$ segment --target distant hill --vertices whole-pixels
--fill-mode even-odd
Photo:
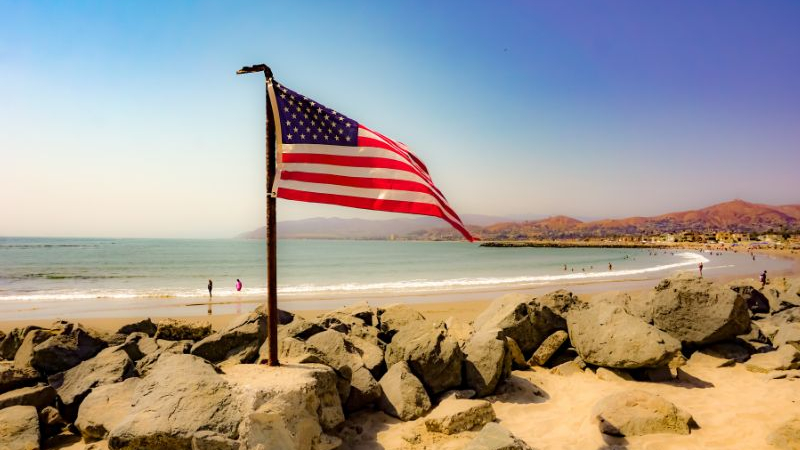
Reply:
[[[535,221],[509,222],[498,223],[475,230],[476,234],[485,240],[560,239],[578,239],[583,238],[634,235],[650,235],[688,231],[700,232],[715,231],[746,232],[761,232],[785,230],[800,230],[800,205],[789,205],[775,206],[751,203],[738,199],[697,210],[670,213],[652,217],[633,217],[622,219],[608,219],[585,222],[564,216],[558,216]],[[458,234],[443,228],[435,230],[422,230],[412,233],[407,237],[417,239],[458,239]]]
[[[312,218],[308,219],[278,222],[277,229],[278,238],[321,239],[389,239],[393,237],[401,237],[417,231],[427,230],[435,234],[435,229],[446,226],[445,222],[437,218],[421,216],[415,217],[380,220],[329,218]],[[462,216],[463,221],[474,229],[509,219],[503,217],[467,214]],[[265,235],[265,226],[255,230],[241,234],[236,238],[253,239],[263,239]]]
[[[464,215],[463,219],[471,232],[485,240],[562,239],[573,239],[633,235],[650,235],[688,231],[700,232],[715,231],[746,232],[761,232],[787,230],[800,230],[800,204],[776,206],[751,203],[738,199],[696,210],[669,213],[651,217],[637,217],[584,221],[565,216],[555,216],[538,220],[512,221],[499,217],[475,215]],[[415,217],[398,219],[380,220],[319,218],[278,222],[278,236],[282,238],[373,239],[388,239],[453,240],[462,239],[458,233],[439,219],[428,217]],[[244,238],[260,239],[264,237],[264,227],[238,236]]]

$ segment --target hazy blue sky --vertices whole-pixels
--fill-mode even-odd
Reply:
[[[426,164],[458,212],[497,215],[524,214],[612,217],[655,214],[698,207],[735,198],[775,204],[800,202],[800,1],[779,1],[403,2],[165,2],[0,1],[0,235],[51,235],[225,237],[263,225],[263,78],[234,76],[240,66],[265,61],[282,83],[410,145]],[[279,220],[324,216],[390,218],[389,214],[280,201]]]

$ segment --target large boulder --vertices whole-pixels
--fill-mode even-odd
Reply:
[[[333,312],[336,312],[346,314],[359,318],[368,326],[377,326],[377,318],[376,311],[372,308],[369,305],[365,300],[361,302],[355,303],[338,309]]]
[[[16,354],[25,337],[29,331],[40,328],[35,326],[31,326],[24,328],[16,328],[12,330],[0,340],[0,359],[10,360],[14,360]]]
[[[237,365],[229,367],[223,377],[229,384],[238,401],[242,419],[237,431],[241,450],[253,449],[326,450],[337,447],[341,441],[324,433],[335,428],[345,420],[336,388],[336,376],[329,367],[318,365],[286,365],[278,367],[271,367],[260,365]]]
[[[39,421],[36,408],[29,406],[13,406],[4,409],[0,409],[0,449],[7,450],[38,450],[40,439]]]
[[[442,401],[424,420],[427,431],[449,434],[453,434],[472,429],[492,421],[496,418],[492,405],[488,401],[471,399],[458,399],[451,397]]]
[[[365,365],[356,347],[342,333],[332,330],[327,330],[309,338],[305,343],[316,349],[319,353],[323,362],[333,368],[340,374],[345,373],[342,369],[343,365],[348,367],[351,373],[349,394],[344,404],[347,411],[354,411],[376,402],[380,399],[380,386],[370,371]]]
[[[56,390],[59,396],[62,415],[69,420],[73,420],[77,415],[80,404],[87,395],[96,387],[108,384],[118,383],[135,374],[134,363],[123,349],[113,346],[102,351],[97,356],[78,365],[67,371],[51,376],[49,382]]]
[[[515,340],[525,356],[531,353],[553,332],[559,329],[566,329],[566,323],[562,317],[547,305],[561,304],[552,299],[561,298],[560,296],[551,296],[546,298],[554,301],[545,301],[541,303],[530,295],[514,293],[505,295],[495,300],[475,319],[474,324],[476,332],[482,330],[500,329],[505,337],[509,337]]]
[[[114,428],[130,414],[133,408],[132,406],[135,402],[134,393],[142,378],[133,377],[118,383],[108,384],[95,388],[83,401],[80,405],[75,425],[86,440],[93,440],[106,439],[110,430]]]
[[[317,318],[314,322],[322,328],[337,331],[351,337],[356,337],[372,343],[376,345],[380,342],[378,329],[372,326],[367,325],[365,321],[358,317],[353,315],[341,312],[338,310],[323,315]]]
[[[51,330],[37,329],[33,329],[26,333],[15,354],[13,362],[14,363],[14,367],[22,369],[37,369],[33,366],[34,348],[54,336],[55,332]]]
[[[312,336],[325,330],[326,328],[317,323],[306,320],[300,317],[296,317],[293,321],[285,325],[278,325],[278,339],[279,341],[284,338],[294,338],[302,340],[305,340]]]
[[[384,340],[389,342],[395,334],[409,324],[425,321],[425,317],[420,313],[413,309],[403,304],[394,304],[377,308],[378,326]]]
[[[150,318],[146,318],[136,322],[134,322],[124,325],[117,330],[116,334],[126,335],[137,332],[144,333],[150,337],[154,336],[157,331],[157,326]]]
[[[402,361],[406,361],[414,374],[421,380],[431,394],[436,394],[460,385],[462,381],[461,370],[463,354],[455,339],[449,336],[444,325],[427,322],[414,322],[405,326],[393,337],[392,341],[387,347],[385,355],[387,367]]]
[[[136,343],[136,348],[142,355],[140,359],[132,358],[136,360],[136,371],[141,376],[145,376],[161,357],[166,355],[183,354],[189,353],[193,342],[187,340],[181,341],[172,341],[145,337],[140,339]]]
[[[775,314],[765,319],[758,321],[758,326],[766,338],[776,347],[787,345],[792,345],[800,347],[800,308],[791,308]]]
[[[472,335],[462,350],[465,356],[464,367],[464,381],[467,387],[475,391],[477,396],[482,397],[492,394],[500,381],[509,375],[511,371],[511,355],[507,348],[506,340],[499,329],[492,330],[482,330]]]
[[[559,316],[565,320],[571,311],[585,308],[587,304],[572,293],[566,290],[560,289],[536,298],[529,303],[536,309],[546,308],[551,312]]]
[[[596,303],[585,309],[569,314],[569,334],[571,343],[585,362],[599,366],[619,369],[652,368],[666,365],[681,350],[681,344],[674,338],[626,312],[620,306],[604,303]]]
[[[36,386],[20,388],[0,395],[0,409],[12,406],[33,406],[40,410],[55,403],[56,393],[51,386],[42,384]]]
[[[766,373],[778,370],[790,370],[800,368],[800,351],[790,345],[779,347],[777,350],[765,353],[753,354],[745,364],[747,370],[753,372]]]
[[[594,407],[593,414],[599,422],[600,431],[605,434],[616,436],[634,436],[658,433],[690,434],[691,415],[680,409],[670,402],[656,395],[641,391],[635,390],[620,392],[601,399]]]
[[[14,362],[0,362],[0,393],[15,389],[22,387],[34,385],[42,378],[38,371],[37,371],[31,367],[15,367]]]
[[[506,429],[500,425],[494,422],[488,422],[472,441],[467,444],[464,450],[533,450],[528,444],[516,437]]]
[[[101,335],[80,325],[67,322],[57,322],[54,326],[57,333],[34,347],[32,352],[31,363],[33,367],[46,374],[51,374],[65,371],[98,354],[107,344]]]
[[[380,385],[382,389],[380,404],[381,409],[388,414],[405,421],[413,420],[423,415],[431,409],[431,401],[424,387],[417,377],[412,373],[406,362],[400,362],[393,365],[380,380]]]
[[[746,284],[734,284],[729,287],[743,297],[748,308],[753,313],[767,313],[771,311],[770,303],[767,297],[754,287]]]
[[[664,279],[656,286],[653,301],[653,324],[682,342],[689,344],[707,344],[733,338],[738,335],[745,334],[750,330],[750,314],[745,300],[739,293],[701,278],[679,278]]]
[[[196,356],[180,354],[176,355],[166,355],[158,360],[149,373],[136,387],[133,395],[134,401],[130,413],[109,432],[109,448],[113,450],[130,450],[146,448],[157,448],[166,450],[191,448],[193,435],[199,431],[210,431],[229,439],[237,439],[241,414],[238,403],[232,394],[231,386],[216,370],[211,364]]]
[[[171,319],[164,319],[158,322],[155,338],[164,340],[177,341],[187,340],[192,341],[199,341],[212,334],[212,326],[210,322],[206,321],[198,321],[192,322],[183,320]]]
[[[198,356],[215,363],[227,360],[237,363],[251,363],[255,361],[260,347],[267,338],[267,316],[258,312],[254,312],[247,315],[243,315],[235,319],[224,329],[204,338],[192,346],[191,354]]]

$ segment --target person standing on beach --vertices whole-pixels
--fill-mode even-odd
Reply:
[[[207,286],[209,294],[209,298],[212,298],[212,294],[213,284],[211,279],[209,279],[208,282],[208,286]]]
[[[698,266],[699,270],[699,274],[702,279],[703,273],[702,275],[703,269],[703,264],[701,261]]]
[[[237,279],[235,285],[237,292],[240,292],[243,286],[241,281],[239,280],[241,279]]]
[[[767,271],[765,270],[761,273],[760,277],[761,287],[762,291],[765,287],[765,286],[767,279]]]
[[[609,266],[609,271],[612,271],[613,267],[611,262],[609,262],[608,268]]]

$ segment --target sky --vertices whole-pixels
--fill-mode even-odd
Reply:
[[[0,236],[228,237],[264,225],[264,84],[259,75],[235,76],[242,65],[267,63],[281,83],[405,143],[425,162],[438,186],[459,213],[520,217],[563,214],[581,218],[609,218],[656,214],[697,208],[736,198],[767,204],[800,203],[800,7],[799,1],[593,1],[289,2],[104,2],[0,1]],[[390,214],[279,200],[278,221],[321,216],[395,218]]]

